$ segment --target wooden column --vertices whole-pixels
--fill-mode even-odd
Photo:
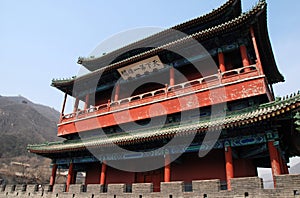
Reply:
[[[53,164],[52,167],[52,173],[50,179],[50,185],[52,185],[52,187],[55,183],[57,168],[57,164]]]
[[[231,186],[230,179],[234,177],[233,161],[232,156],[232,150],[231,146],[225,146],[225,164],[226,172],[227,188],[229,190],[231,190]]]
[[[107,166],[105,161],[103,161],[102,164],[101,168],[100,183],[101,185],[105,185],[106,173]]]
[[[274,187],[276,187],[275,175],[276,176],[281,174],[280,161],[278,155],[278,151],[276,147],[274,145],[274,141],[269,141],[268,144],[269,153],[270,157],[270,161],[272,170],[273,179],[274,183]]]
[[[164,175],[164,182],[170,182],[171,178],[171,167],[170,156],[171,155],[167,154],[165,156],[165,160]]]
[[[174,86],[175,84],[175,73],[174,68],[172,65],[170,68],[170,84],[169,82],[170,86]]]
[[[240,45],[240,50],[243,66],[245,67],[250,65],[249,59],[247,54],[247,50],[245,45]],[[245,71],[246,72],[250,70],[249,68],[246,68]]]
[[[87,94],[85,98],[85,103],[84,110],[88,109],[89,107],[89,94]]]
[[[115,88],[114,101],[118,101],[119,99],[120,85],[121,84],[117,83]]]
[[[250,27],[250,30],[252,41],[254,48],[256,56],[256,58],[259,71],[260,69],[261,74],[263,74],[263,71],[261,63],[260,56],[256,40],[253,27]]]
[[[74,106],[73,113],[76,113],[78,109],[79,102],[79,98],[76,98],[75,101]]]
[[[63,103],[61,112],[60,117],[60,123],[62,119],[64,115],[64,113],[65,108],[67,97],[67,90],[66,93],[65,92]]]
[[[223,52],[220,50],[218,53],[219,68],[221,72],[225,72],[226,70],[225,65],[225,61]]]
[[[66,188],[66,192],[70,191],[69,190],[70,185],[72,181],[73,173],[73,165],[72,161],[69,165],[68,176],[67,177]]]

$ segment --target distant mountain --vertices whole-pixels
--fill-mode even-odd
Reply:
[[[7,158],[20,156],[27,155],[26,146],[29,144],[40,143],[48,141],[53,141],[61,139],[56,136],[57,132],[57,123],[59,119],[59,112],[54,109],[40,104],[36,104],[21,96],[13,97],[8,97],[0,96],[0,146],[0,158]]]

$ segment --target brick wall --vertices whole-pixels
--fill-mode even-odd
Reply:
[[[96,184],[92,184],[85,186],[78,184],[70,185],[69,192],[64,192],[65,186],[60,184],[54,185],[52,189],[51,186],[47,185],[40,187],[36,185],[12,185],[0,186],[0,198],[8,197],[33,198],[41,197],[50,198],[60,197],[67,198],[87,198],[85,197],[96,198],[152,198],[156,197],[165,198],[183,197],[188,198],[197,197],[202,198],[209,197],[207,198],[216,197],[246,197],[253,198],[264,197],[269,198],[273,197],[286,198],[300,198],[300,175],[281,175],[276,177],[276,189],[263,189],[262,180],[257,177],[237,178],[231,179],[231,183],[232,191],[222,190],[220,183],[220,180],[208,180],[192,181],[192,188],[191,192],[185,192],[184,184],[182,181],[166,182],[161,183],[161,192],[153,192],[153,185],[150,183],[136,183],[131,185],[131,191],[126,190],[126,184],[109,184],[107,187],[107,191],[103,192],[103,186]]]

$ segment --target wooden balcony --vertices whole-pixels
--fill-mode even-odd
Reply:
[[[163,115],[170,114],[216,104],[264,94],[271,98],[269,90],[266,81],[265,76],[261,74],[256,65],[244,67],[208,76],[190,81],[137,95],[110,102],[84,110],[62,116],[61,122],[58,125],[58,136],[63,136],[69,134],[110,126]],[[163,108],[157,108],[151,111],[151,116],[149,113],[150,107],[159,103]]]

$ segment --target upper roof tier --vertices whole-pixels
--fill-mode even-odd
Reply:
[[[115,60],[114,62],[123,60],[127,58],[138,54],[146,50],[138,49],[142,46],[157,46],[169,43],[173,41],[181,38],[186,35],[190,35],[203,30],[217,25],[233,19],[237,17],[241,14],[241,0],[229,0],[220,7],[207,14],[188,21],[165,30],[150,36],[138,41],[125,46],[99,57],[86,57],[88,58],[79,57],[78,63],[81,64],[89,70],[93,71],[111,64],[111,60],[118,56],[118,60]],[[182,34],[174,34],[173,31],[176,30],[182,32]],[[133,52],[132,49],[136,49]]]
[[[72,88],[76,79],[76,83],[84,83],[94,78],[98,78],[99,74],[103,75],[109,73],[114,70],[156,55],[165,50],[171,49],[175,47],[179,47],[191,40],[194,39],[201,43],[204,43],[209,40],[213,40],[216,38],[222,38],[223,35],[234,34],[235,36],[246,37],[250,40],[250,27],[253,27],[256,38],[262,64],[263,69],[269,83],[272,84],[285,81],[283,77],[278,70],[273,53],[268,34],[267,23],[267,5],[265,1],[261,0],[257,5],[250,10],[233,19],[203,30],[202,29],[192,34],[167,43],[155,48],[150,49],[124,59],[112,63],[105,66],[101,65],[102,60],[110,54],[105,55],[101,58],[91,59],[82,59],[81,63],[85,65],[87,64],[99,65],[98,68],[90,73],[83,76],[66,80],[53,80],[52,85],[65,92],[72,95]],[[232,1],[228,1],[225,5],[211,13],[218,13],[229,5],[240,4],[240,2]],[[190,23],[193,24],[192,22],[185,22],[186,29]],[[195,19],[196,20],[203,21],[202,17]],[[206,14],[203,18],[210,18]],[[156,36],[146,38],[146,40]],[[119,50],[109,53],[112,54]],[[159,33],[156,35],[163,34],[164,33]],[[214,46],[218,48],[222,46]],[[135,43],[131,45],[137,44]],[[118,50],[124,49],[122,48]]]

